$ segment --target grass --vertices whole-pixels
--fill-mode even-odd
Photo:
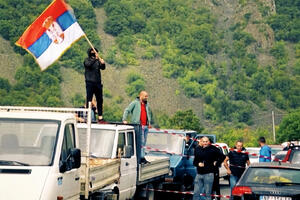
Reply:
[[[0,77],[3,78],[8,79],[11,84],[15,83],[15,79],[14,78],[17,68],[17,67],[22,65],[22,58],[21,56],[14,53],[13,49],[10,45],[8,41],[4,40],[0,35],[0,72],[1,70]]]

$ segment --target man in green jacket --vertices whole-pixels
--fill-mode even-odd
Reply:
[[[142,145],[141,152],[141,162],[143,163],[147,163],[146,159],[145,158],[145,148],[143,148],[146,144],[148,132],[148,127],[150,126],[151,118],[151,112],[149,106],[147,102],[148,98],[148,93],[145,91],[141,91],[139,95],[135,100],[131,102],[127,108],[124,111],[122,120],[124,124],[128,123],[127,119],[129,114],[131,114],[131,121],[132,123],[141,125],[142,130],[141,137],[141,147]]]

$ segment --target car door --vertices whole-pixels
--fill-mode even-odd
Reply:
[[[74,123],[70,123],[66,125],[64,131],[64,135],[61,152],[60,161],[60,167],[63,163],[67,163],[65,165],[65,171],[60,173],[59,174],[58,178],[59,192],[63,198],[64,199],[78,199],[79,197],[80,190],[79,175],[79,169],[72,169],[71,163],[67,161],[70,156],[70,149],[74,148],[76,147]]]
[[[134,143],[134,133],[133,131],[129,131],[127,132],[121,132],[119,133],[118,146],[118,151],[120,155],[120,148],[121,150],[121,169],[120,188],[120,195],[121,199],[133,198],[136,189],[137,169],[136,151]],[[126,150],[130,150],[129,156],[125,158],[125,152]],[[126,148],[124,147],[127,146]]]

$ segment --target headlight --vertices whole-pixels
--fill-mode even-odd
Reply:
[[[173,176],[173,173],[172,169],[170,169],[168,174],[169,176]]]

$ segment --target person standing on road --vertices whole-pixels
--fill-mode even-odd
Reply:
[[[103,86],[101,82],[101,70],[105,70],[106,67],[105,62],[102,58],[100,58],[98,54],[98,50],[95,48],[89,48],[87,52],[88,56],[84,61],[85,72],[86,92],[86,106],[88,109],[88,103],[92,101],[93,95],[95,94],[96,99],[97,103],[98,119],[99,121],[103,120],[102,114],[103,110]]]
[[[245,149],[243,146],[243,142],[241,141],[237,141],[235,145],[235,146],[234,150],[230,151],[224,162],[224,166],[226,169],[230,179],[229,179],[231,191],[238,181],[242,175],[246,168],[246,163],[249,167],[250,163],[248,154],[244,153]],[[229,167],[228,162],[229,160],[230,165]]]
[[[145,91],[141,91],[138,97],[128,105],[128,106],[124,111],[122,120],[124,124],[128,124],[127,119],[130,113],[131,115],[131,119],[132,123],[136,124],[140,124],[142,128],[141,139],[141,145],[142,145],[140,154],[141,156],[141,162],[143,163],[147,163],[146,159],[145,158],[145,148],[143,148],[146,144],[148,132],[148,128],[151,127],[151,113],[150,108],[148,104],[148,93]]]
[[[221,165],[225,159],[225,155],[222,160],[217,160],[219,161],[215,162],[214,169],[214,180],[212,190],[212,194],[220,195],[221,194],[220,191],[220,181],[219,183],[220,176],[219,176],[220,174],[219,169],[221,166]],[[214,147],[216,151],[220,151],[223,155],[222,149],[221,151],[217,146],[213,145],[213,144],[212,140],[209,140],[211,145],[212,145],[213,149]],[[222,199],[219,197],[214,198],[218,200]]]
[[[259,154],[260,152],[259,161],[260,162],[271,162],[271,149],[266,143],[266,141],[264,137],[260,137],[258,141],[261,148]]]
[[[195,178],[194,185],[194,191],[193,200],[205,199],[207,200],[211,199],[212,188],[214,180],[214,174],[216,163],[221,162],[225,159],[225,155],[210,145],[209,138],[205,136],[203,137],[202,138],[202,147],[199,145],[195,150],[195,158],[193,163],[197,168],[197,174]],[[205,195],[205,197],[199,195],[201,194],[202,190]]]

